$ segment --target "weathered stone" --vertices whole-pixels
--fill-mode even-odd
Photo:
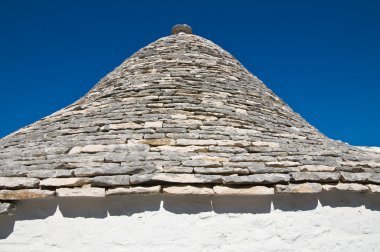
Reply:
[[[109,150],[109,148],[107,146],[103,145],[88,145],[84,146],[81,150],[82,153],[88,153],[105,152]]]
[[[276,162],[269,162],[265,163],[266,166],[273,167],[292,167],[299,166],[300,164],[299,162],[287,161],[280,161]]]
[[[163,189],[163,193],[169,194],[184,195],[191,195],[195,194],[198,195],[210,195],[214,194],[214,192],[212,188],[205,187],[185,186],[171,186],[169,187],[164,187]]]
[[[290,178],[291,177],[287,174],[253,174],[255,175],[239,176],[227,176],[223,177],[223,182],[226,184],[269,184],[284,183],[289,182]]]
[[[380,184],[380,173],[353,173],[341,172],[343,182],[354,182],[373,183]]]
[[[259,154],[250,154],[246,153],[244,154],[238,154],[234,156],[233,155],[230,159],[231,162],[270,162],[275,160],[275,158],[271,156],[263,156]]]
[[[101,127],[100,130],[115,130],[132,129],[141,129],[142,127],[142,125],[134,123],[121,123],[119,124],[112,124],[105,126]]]
[[[336,185],[322,185],[323,192],[324,191],[350,191],[361,192],[365,192],[369,191],[369,190],[368,186],[360,184],[354,183],[339,183]]]
[[[215,194],[220,195],[269,195],[274,194],[274,188],[271,188],[263,186],[244,187],[240,188],[234,188],[223,186],[214,186],[213,189],[215,193]]]
[[[339,173],[325,172],[294,172],[296,173],[291,173],[291,181],[304,182],[302,181],[319,182],[335,182],[339,181],[341,176],[340,175]]]
[[[144,172],[153,172],[155,167],[151,166],[146,166],[144,165],[138,166],[138,164],[130,163],[132,164],[124,165],[112,166],[106,166],[106,164],[103,164],[105,165],[100,167],[84,168],[78,168],[74,170],[74,172],[75,176],[80,177],[90,176],[103,175],[119,175],[126,174],[124,175],[136,174]]]
[[[299,166],[301,172],[332,172],[336,171],[336,167],[329,166],[323,165],[302,165],[304,166]]]
[[[46,190],[34,189],[20,189],[18,190],[0,190],[0,200],[19,200],[32,199],[39,198],[54,197],[55,195],[55,191]]]
[[[246,147],[250,146],[250,142],[248,141],[242,141],[226,140],[216,140],[218,146],[225,146],[242,147]]]
[[[196,139],[177,139],[176,141],[176,145],[181,146],[185,146],[194,145],[198,146],[211,145],[215,145],[217,144],[216,140],[211,140],[213,139],[208,140]]]
[[[210,152],[223,153],[244,153],[248,151],[244,148],[237,147],[221,146],[211,146],[207,148]]]
[[[96,187],[97,186],[103,186],[107,187],[114,186],[126,186],[130,184],[130,176],[128,175],[115,175],[111,176],[102,176],[94,177],[91,181],[91,185]]]
[[[48,178],[40,181],[40,186],[49,187],[77,187],[82,186],[91,182],[91,179],[87,178]]]
[[[269,142],[255,141],[257,142],[253,142],[250,144],[254,147],[263,147],[278,148],[280,146],[279,143],[275,142]]]
[[[136,175],[131,175],[130,178],[130,184],[133,185],[140,184],[152,181],[152,176],[153,178],[154,174],[134,174]]]
[[[0,177],[0,188],[11,189],[31,188],[37,188],[40,182],[38,179],[34,178],[14,177]]]
[[[320,184],[316,183],[304,183],[302,184],[298,184],[280,185],[276,185],[275,188],[275,193],[318,193],[322,191],[322,187]]]
[[[105,197],[105,189],[103,188],[89,187],[85,187],[87,188],[62,188],[56,189],[57,196],[60,197]]]
[[[5,202],[0,202],[0,215],[13,215],[15,207],[14,204]]]
[[[82,151],[83,147],[79,146],[76,146],[74,147],[67,153],[71,155],[78,154]]]
[[[28,171],[27,173],[27,177],[38,178],[55,178],[66,177],[70,177],[73,175],[74,171],[72,170],[61,170],[57,169],[55,170],[36,170]]]
[[[246,168],[239,168],[225,167],[211,168],[199,167],[195,167],[194,170],[195,173],[204,174],[249,174],[249,170]]]
[[[106,196],[119,195],[138,194],[159,194],[161,191],[161,187],[159,184],[158,186],[144,187],[132,187],[128,188],[122,187],[110,189],[109,188],[106,192]]]
[[[220,167],[223,165],[219,162],[212,161],[206,160],[187,160],[182,162],[182,163],[184,166],[201,167]]]
[[[145,122],[144,127],[145,128],[162,128],[163,124],[163,122],[161,121],[157,121],[153,122]]]
[[[372,193],[380,193],[380,185],[367,184],[368,187]]]
[[[176,142],[172,139],[167,138],[164,138],[160,139],[145,139],[140,141],[140,143],[149,145],[153,146],[170,145],[174,145],[175,143]]]
[[[177,166],[164,166],[163,169],[164,172],[167,173],[192,173],[193,171],[193,167]]]
[[[119,162],[134,161],[145,160],[147,154],[149,150],[149,145],[143,144],[128,143],[128,144],[123,147],[124,149],[122,153],[110,153],[105,156],[104,159],[105,162]]]
[[[171,183],[195,183],[221,183],[222,181],[222,177],[217,175],[211,175],[191,174],[178,174],[170,173],[164,174],[166,173],[162,173],[158,174],[154,174],[151,178],[150,180]]]

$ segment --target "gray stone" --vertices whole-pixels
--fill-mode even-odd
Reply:
[[[360,184],[354,183],[339,183],[336,185],[322,185],[323,192],[324,191],[348,191],[361,192],[365,192],[369,191],[369,190],[368,186]]]
[[[170,173],[164,174],[166,173],[162,173],[158,174],[154,174],[151,178],[150,180],[155,181],[157,181],[169,183],[182,183],[180,184],[187,183],[191,184],[204,183],[221,183],[222,181],[222,177],[217,175],[211,175],[191,174],[176,174]]]
[[[0,202],[0,215],[13,215],[15,206],[13,205],[15,204],[4,202]]]
[[[126,186],[130,184],[130,176],[128,175],[114,175],[112,176],[102,176],[94,177],[91,182],[91,185],[96,187],[99,186],[111,187],[112,186]]]
[[[159,184],[158,186],[144,187],[134,187],[126,188],[122,187],[110,189],[109,188],[106,192],[106,196],[120,195],[137,194],[159,194],[161,190],[161,186]]]
[[[318,193],[322,191],[322,187],[320,184],[316,183],[304,183],[302,184],[298,184],[280,185],[276,185],[275,188],[275,193]]]
[[[67,177],[71,177],[74,173],[74,171],[72,170],[61,170],[55,169],[57,170],[36,170],[28,171],[27,173],[27,177],[38,178],[54,178]]]
[[[380,184],[380,173],[353,173],[341,172],[343,182],[354,182],[373,183]]]
[[[217,167],[221,167],[223,165],[219,162],[212,161],[206,160],[187,160],[182,162],[182,164],[185,166],[202,167],[213,167],[213,168]]]
[[[38,179],[34,178],[14,177],[0,177],[0,188],[11,189],[31,188],[38,188],[40,182]]]
[[[223,177],[223,182],[226,184],[272,184],[289,182],[291,177],[287,174],[253,174],[255,175],[239,176],[227,176]]]
[[[291,181],[304,182],[302,181],[317,182],[335,182],[339,181],[341,176],[340,175],[339,173],[327,172],[294,172],[296,173],[291,173]]]
[[[49,187],[77,187],[82,186],[91,182],[91,179],[87,178],[76,178],[72,177],[74,178],[49,178],[42,180],[41,179],[40,186]]]

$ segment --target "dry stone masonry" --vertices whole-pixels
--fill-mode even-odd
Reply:
[[[80,100],[61,110],[0,140],[0,213],[10,213],[15,201],[34,198],[53,197],[102,197],[127,194],[149,194],[254,195],[281,193],[315,193],[339,190],[372,193],[380,193],[380,153],[363,148],[357,148],[328,138],[316,130],[238,62],[234,57],[210,41],[192,34],[191,27],[181,25],[173,28],[173,35],[159,39],[138,51],[105,77]]]

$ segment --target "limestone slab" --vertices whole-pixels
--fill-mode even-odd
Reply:
[[[119,195],[138,194],[159,194],[161,190],[162,187],[159,185],[157,186],[143,187],[139,186],[127,188],[123,187],[114,188],[112,189],[108,189],[106,192],[106,196]]]
[[[318,193],[322,191],[322,185],[317,183],[305,183],[301,184],[294,184],[282,185],[280,184],[275,186],[275,193]]]
[[[82,186],[91,182],[91,179],[87,178],[77,178],[74,177],[70,178],[48,178],[40,181],[40,186],[49,187],[75,187]]]
[[[0,177],[0,188],[11,189],[30,188],[36,188],[39,186],[40,180],[35,178],[15,177]]]
[[[199,187],[191,186],[187,185],[189,186],[174,186],[164,187],[163,189],[163,193],[169,194],[184,195],[210,195],[214,194],[214,192],[212,188],[204,187]]]
[[[105,190],[104,188],[88,187],[86,188],[62,188],[56,189],[56,193],[58,197],[105,197]]]
[[[20,189],[18,190],[0,190],[0,200],[19,200],[32,199],[39,198],[54,197],[55,195],[55,191],[48,190],[34,189]]]
[[[234,188],[223,186],[214,186],[213,189],[215,193],[215,194],[220,195],[269,195],[274,194],[274,188],[273,188],[262,186],[245,187],[239,188]]]

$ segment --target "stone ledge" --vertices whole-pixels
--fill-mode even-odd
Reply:
[[[110,189],[109,188],[106,192],[106,196],[122,195],[137,194],[158,194],[161,192],[162,186],[158,185],[159,186],[143,187],[134,187],[126,188],[122,187]]]
[[[222,186],[214,186],[213,189],[215,194],[218,195],[270,195],[274,194],[274,188],[267,187],[263,186],[257,186],[242,188],[234,188]]]
[[[39,198],[54,197],[55,195],[55,191],[46,190],[34,189],[20,189],[18,190],[0,190],[0,200],[17,200],[34,199]]]
[[[275,188],[275,193],[318,193],[322,191],[322,185],[317,183],[305,183],[301,184],[297,184],[281,185],[276,185]]]
[[[206,187],[185,186],[184,186],[171,186],[167,187],[164,187],[163,189],[163,193],[167,194],[184,195],[210,195],[214,194],[214,193],[213,189]]]
[[[105,188],[89,187],[87,188],[62,188],[56,189],[57,197],[105,197]]]

